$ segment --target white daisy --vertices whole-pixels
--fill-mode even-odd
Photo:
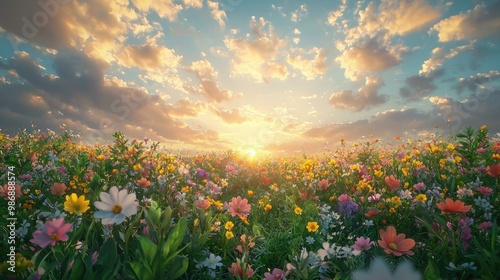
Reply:
[[[125,218],[137,214],[137,208],[138,202],[136,201],[136,197],[135,193],[128,194],[127,190],[123,190],[119,191],[117,187],[114,186],[110,189],[109,194],[105,192],[101,192],[100,195],[101,201],[94,202],[95,207],[100,210],[94,213],[95,219],[101,219],[102,224],[106,225],[111,224],[119,224],[123,222]]]

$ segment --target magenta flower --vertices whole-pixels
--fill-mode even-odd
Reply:
[[[482,223],[478,226],[478,228],[480,231],[484,231],[490,229],[492,227],[492,223],[491,221],[487,221]]]
[[[371,241],[369,237],[365,239],[362,235],[361,237],[357,237],[356,240],[355,244],[351,246],[353,249],[360,252],[364,250],[369,250],[374,243],[375,242]]]
[[[34,239],[29,240],[33,243],[38,245],[42,248],[49,246],[47,245],[55,246],[56,242],[61,241],[67,241],[69,238],[66,233],[72,230],[72,223],[65,223],[63,218],[54,219],[46,222],[43,228],[35,231],[33,234]]]
[[[249,204],[247,198],[243,199],[239,196],[236,198],[233,197],[231,202],[229,204],[229,210],[228,208],[229,213],[233,216],[246,217],[248,216],[251,209],[251,205]]]

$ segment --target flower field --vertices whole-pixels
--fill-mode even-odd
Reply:
[[[109,145],[80,145],[71,132],[63,129],[61,133],[36,131],[20,133],[11,138],[0,134],[0,207],[2,242],[0,257],[0,274],[19,279],[346,279],[366,279],[378,269],[389,275],[395,270],[407,273],[407,279],[500,279],[500,245],[498,227],[500,201],[498,193],[500,173],[500,139],[483,126],[477,130],[468,127],[448,142],[438,137],[418,140],[395,139],[395,145],[371,138],[357,143],[341,142],[337,149],[320,155],[305,155],[279,158],[268,155],[250,157],[233,152],[188,155],[171,152],[149,139],[131,140],[117,132]],[[11,211],[15,213],[15,227],[9,227]],[[11,247],[6,244],[15,244],[13,256]]]

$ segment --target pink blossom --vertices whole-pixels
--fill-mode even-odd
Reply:
[[[375,242],[371,241],[369,237],[365,239],[362,235],[361,237],[357,237],[356,240],[355,244],[351,246],[354,250],[358,251],[369,250],[374,243]]]
[[[30,240],[33,243],[38,245],[42,248],[49,246],[47,245],[55,246],[57,241],[67,241],[69,238],[67,232],[71,231],[73,224],[64,222],[64,218],[55,219],[46,222],[43,228],[34,232],[33,235],[34,238]]]
[[[426,186],[425,185],[423,182],[419,182],[419,183],[413,185],[413,188],[418,191],[420,191],[424,189],[425,189]]]
[[[207,200],[203,199],[199,199],[195,201],[195,207],[198,209],[205,209],[205,210],[209,208],[210,206],[210,202]]]
[[[233,197],[231,202],[229,204],[229,210],[228,208],[229,213],[233,216],[246,217],[248,216],[251,209],[251,206],[246,198],[243,199],[239,196],[236,198]]]
[[[486,187],[482,186],[478,188],[477,187],[477,191],[481,193],[481,194],[485,196],[488,196],[492,195],[493,191],[493,189],[489,187]]]
[[[329,183],[327,179],[322,179],[324,180],[320,180],[318,183],[319,190],[325,190],[329,187]]]
[[[486,221],[488,222],[484,222],[479,225],[478,228],[480,231],[484,231],[490,229],[492,226],[492,222],[490,221]]]
[[[347,194],[343,194],[339,196],[338,199],[339,202],[347,202],[351,200],[351,199]]]
[[[266,272],[264,275],[264,280],[280,280],[287,275],[280,269],[276,268],[274,268],[272,272],[273,273]]]

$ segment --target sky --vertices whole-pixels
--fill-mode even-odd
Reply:
[[[79,135],[79,142],[100,143],[111,139],[116,130],[131,138],[142,139],[146,137],[174,150],[219,151],[229,150],[284,153],[321,152],[343,141],[365,139],[420,138],[432,135],[449,135],[468,126],[488,125],[492,133],[500,132],[500,1],[462,1],[428,0],[334,1],[206,0],[0,0],[0,88],[0,129],[11,136],[25,128],[59,131],[62,124]]]

